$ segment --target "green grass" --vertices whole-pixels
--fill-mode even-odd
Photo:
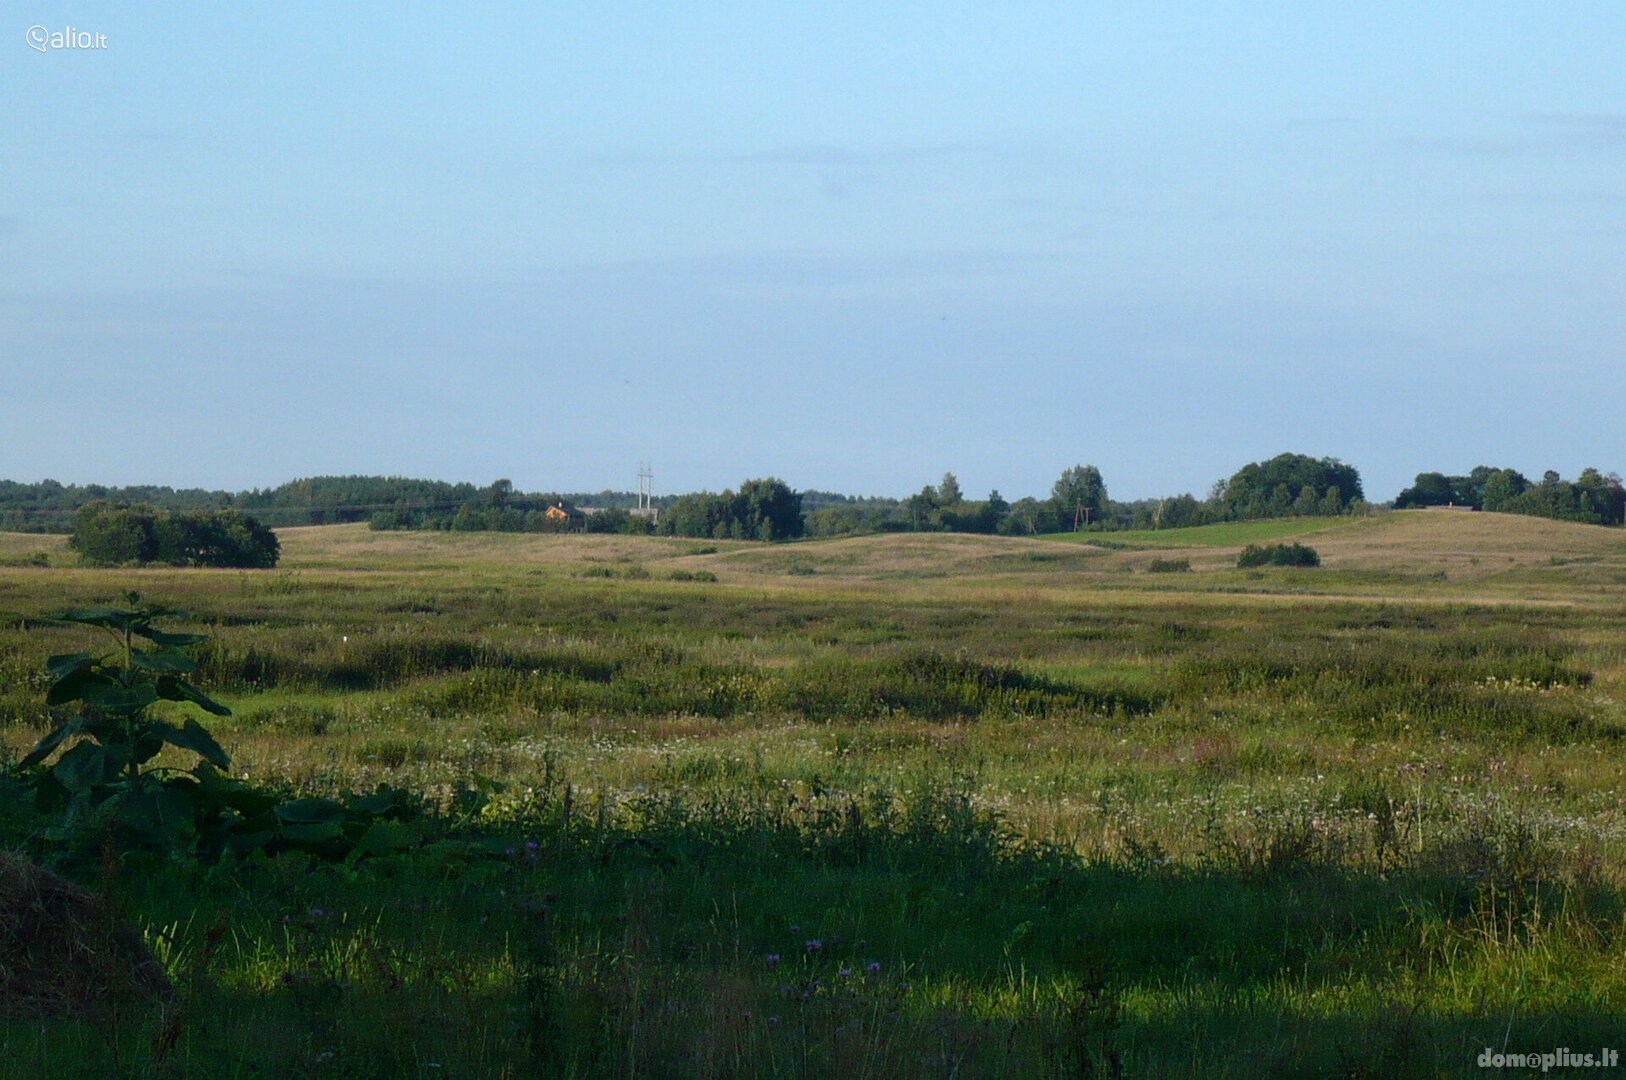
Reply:
[[[1308,517],[1225,523],[1173,529],[1100,532],[1065,532],[1045,535],[1044,539],[1131,549],[1229,547],[1348,528],[1362,520],[1343,517]]]
[[[1347,570],[1300,575],[1291,598],[1220,591],[1285,585],[1193,559],[1192,573],[1145,575],[1088,559],[1033,561],[1033,540],[872,538],[778,548],[602,538],[375,537],[346,528],[291,533],[285,569],[266,574],[30,568],[0,575],[0,611],[37,612],[110,600],[127,586],[193,611],[195,627],[212,634],[200,679],[237,714],[211,724],[242,773],[293,791],[330,794],[388,783],[423,793],[434,810],[429,844],[411,853],[330,866],[294,857],[210,866],[67,866],[145,932],[181,989],[176,1008],[0,1023],[0,1075],[276,1076],[1110,1076],[1114,1056],[1129,1076],[1474,1076],[1480,1050],[1610,1046],[1626,977],[1626,622],[1607,546],[1554,550],[1551,529],[1484,561],[1538,560],[1540,579],[1484,577],[1481,595],[1445,595],[1421,577],[1405,529],[1461,527],[1422,516],[1385,524],[1371,555],[1343,540]],[[0,738],[14,755],[44,730],[42,657],[86,646],[73,630],[0,626]],[[0,808],[5,841],[50,857],[18,803]],[[461,791],[490,798],[471,818]]]

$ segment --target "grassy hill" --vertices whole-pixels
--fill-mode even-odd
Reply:
[[[111,1051],[157,1075],[414,1075],[528,1075],[543,1052],[558,1075],[999,1077],[1109,1075],[1109,1052],[1134,1076],[1471,1076],[1483,1046],[1610,1046],[1625,990],[1626,618],[1626,532],[1524,517],[1417,512],[1157,534],[1174,545],[1120,550],[1056,539],[911,534],[776,544],[598,536],[373,532],[361,524],[280,530],[285,560],[277,571],[80,569],[57,537],[0,536],[0,612],[28,615],[105,603],[129,588],[194,613],[204,687],[235,713],[207,719],[241,775],[304,796],[393,787],[423,796],[423,846],[338,867],[295,858],[126,870],[92,857],[82,881],[129,913],[180,987],[181,1009],[121,1012],[118,1029],[75,1018],[0,1020],[0,1040],[37,1075],[103,1075]],[[0,753],[15,761],[45,729],[43,657],[108,645],[95,634],[0,619]],[[1235,570],[1239,547],[1291,523],[1324,558],[1317,570]],[[62,847],[15,797],[0,820],[0,846],[50,855]],[[1191,573],[1146,573],[1155,557],[1190,559]],[[176,1048],[168,1065],[152,1061],[168,1030]]]

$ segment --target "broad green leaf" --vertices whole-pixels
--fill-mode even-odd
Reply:
[[[173,648],[166,647],[151,651],[136,649],[131,650],[131,666],[149,671],[170,673],[181,672],[190,672],[196,668],[196,663],[192,658]]]
[[[340,824],[335,821],[329,822],[306,824],[285,824],[280,831],[284,839],[299,843],[318,843],[340,837],[342,833]]]
[[[244,855],[266,846],[276,836],[273,831],[266,830],[250,832],[240,832],[234,830],[229,836],[227,842],[232,852],[237,855]]]
[[[92,691],[120,688],[120,684],[115,680],[88,667],[78,667],[70,670],[56,681],[47,692],[46,705],[56,705],[78,700],[85,700]]]
[[[69,674],[93,665],[96,658],[86,653],[52,655],[47,661],[47,670],[54,680],[60,680]]]
[[[394,794],[386,791],[353,799],[350,803],[352,809],[366,814],[375,816],[384,814],[393,809],[397,806],[397,800]]]
[[[143,613],[111,608],[97,608],[66,612],[56,617],[64,621],[89,625],[101,626],[121,630],[130,628],[132,623],[143,621],[147,618]]]
[[[203,795],[247,818],[266,815],[266,828],[274,828],[275,818],[269,813],[278,803],[277,796],[259,790],[244,782],[225,775],[207,761],[201,761],[190,771]]]
[[[162,738],[174,746],[194,752],[211,764],[221,769],[230,768],[230,758],[211,735],[194,720],[188,719],[180,730],[169,724],[162,724]]]
[[[155,723],[147,727],[134,742],[131,755],[136,764],[141,765],[149,761],[160,753],[167,739],[162,729],[171,728],[171,724]]]
[[[290,801],[275,808],[276,817],[284,822],[300,824],[321,823],[334,823],[335,827],[346,817],[344,808],[332,800],[319,797],[310,797]]]
[[[108,680],[109,685],[92,687],[77,696],[88,704],[112,713],[127,715],[138,712],[157,701],[158,695],[154,686],[147,683],[140,683],[127,687]]]
[[[355,842],[352,856],[383,855],[403,850],[413,845],[417,839],[416,831],[410,826],[399,822],[375,822]]]
[[[230,709],[208,697],[184,681],[169,675],[161,675],[156,686],[157,695],[166,700],[192,702],[212,714],[218,716],[232,716]]]
[[[53,774],[70,792],[81,793],[116,779],[125,763],[122,755],[110,747],[86,741],[77,744],[62,755],[53,769]]]
[[[243,820],[237,823],[234,827],[242,832],[273,832],[281,827],[281,823],[273,813],[266,812],[258,814],[245,815]]]
[[[82,719],[74,718],[61,725],[41,739],[25,757],[18,763],[18,767],[24,769],[31,768],[43,762],[63,741],[82,730]]]
[[[151,641],[156,645],[168,647],[179,647],[200,644],[208,640],[207,635],[175,633],[170,633],[156,630],[148,626],[133,626],[132,632]]]

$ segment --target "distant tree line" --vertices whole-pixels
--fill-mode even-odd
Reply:
[[[656,497],[660,523],[632,512],[640,497],[631,491],[572,494],[520,492],[505,478],[487,486],[379,476],[325,476],[236,493],[150,486],[118,488],[0,481],[0,531],[69,532],[80,510],[92,504],[140,506],[172,515],[229,510],[248,512],[264,527],[368,521],[374,529],[540,532],[567,530],[771,540],[881,532],[959,532],[1013,535],[1172,528],[1263,518],[1357,514],[1368,511],[1359,472],[1336,459],[1288,453],[1248,464],[1198,498],[1190,493],[1124,502],[1111,500],[1099,468],[1081,463],[1064,470],[1046,498],[1024,497],[1009,503],[996,489],[980,500],[967,498],[953,472],[907,498],[859,497],[818,490],[795,492],[775,478],[748,480],[737,490]],[[1398,508],[1451,505],[1609,525],[1626,522],[1626,491],[1618,476],[1590,468],[1570,482],[1549,471],[1536,483],[1513,470],[1479,466],[1463,477],[1424,472],[1393,503]],[[548,513],[551,507],[564,508],[567,516]]]
[[[1520,514],[1602,525],[1621,525],[1626,519],[1626,488],[1617,474],[1603,474],[1595,468],[1584,469],[1575,481],[1564,481],[1556,471],[1547,470],[1540,481],[1533,483],[1515,469],[1479,466],[1464,476],[1449,476],[1436,472],[1418,474],[1413,485],[1401,492],[1394,502],[1395,509],[1458,505],[1484,511]]]
[[[679,497],[662,513],[658,526],[659,533],[675,536],[777,541],[802,537],[805,531],[802,497],[777,478],[746,480],[737,491],[727,490],[719,494],[704,492]]]
[[[556,493],[526,493],[516,490],[510,480],[500,479],[459,503],[428,507],[406,504],[374,512],[369,523],[374,530],[421,530],[549,533],[571,531],[647,534],[653,525],[647,518],[629,513],[629,507],[637,507],[636,493],[602,493],[598,496],[563,495]],[[580,502],[594,498],[594,513],[580,513]],[[615,496],[607,507],[596,501],[604,494]],[[550,508],[567,511],[565,516],[549,515]]]
[[[814,535],[888,531],[960,531],[1016,535],[1082,531],[1179,528],[1221,522],[1265,518],[1363,513],[1367,510],[1358,470],[1335,459],[1283,454],[1264,462],[1249,463],[1227,480],[1218,481],[1203,501],[1189,494],[1124,503],[1110,500],[1101,471],[1093,465],[1078,464],[1062,472],[1046,500],[1027,496],[1009,504],[994,490],[981,503],[965,500],[953,472],[946,474],[941,483],[902,500],[868,500],[861,504],[828,503],[808,514],[808,533]]]
[[[67,534],[73,532],[75,515],[83,507],[98,501],[133,505],[140,504],[171,511],[221,509],[231,506],[233,497],[225,492],[152,486],[109,487],[101,485],[65,485],[51,479],[29,485],[0,479],[0,531]]]
[[[276,487],[235,492],[150,486],[65,485],[53,480],[30,484],[0,480],[0,532],[70,533],[78,510],[94,502],[140,505],[173,512],[226,509],[242,510],[270,528],[352,522],[376,522],[380,528],[454,528],[461,512],[465,527],[517,527],[512,513],[494,516],[483,511],[491,489],[465,482],[459,483],[381,476],[323,476],[294,480]],[[636,492],[603,492],[587,494],[527,494],[510,491],[504,510],[538,511],[556,503],[625,509],[638,506]],[[524,518],[517,528],[541,527],[532,518]],[[673,501],[670,496],[653,500],[657,508]]]
[[[87,562],[100,565],[155,564],[200,567],[274,568],[280,555],[280,544],[274,532],[253,518],[233,509],[170,511],[146,505],[96,501],[78,509],[69,545]]]

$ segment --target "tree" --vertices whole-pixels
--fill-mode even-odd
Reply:
[[[774,541],[795,538],[803,535],[804,528],[801,496],[795,493],[782,481],[775,477],[742,482],[737,498],[739,505],[737,513],[744,533],[748,538]]]
[[[1040,501],[1030,496],[1025,496],[1010,506],[1001,531],[1009,535],[1027,535],[1059,532],[1062,526],[1056,515],[1054,504],[1051,500]]]
[[[946,472],[936,492],[936,500],[939,507],[951,507],[963,501],[962,493],[956,477],[952,472]]]
[[[1106,497],[1106,489],[1100,472],[1094,465],[1076,465],[1063,472],[1053,487],[1051,501],[1056,518],[1075,530],[1100,516]]]
[[[150,562],[155,558],[154,515],[150,507],[133,506],[97,501],[84,506],[75,515],[74,532],[68,543],[83,559],[94,564],[113,565]]]
[[[1155,525],[1159,528],[1179,528],[1202,524],[1204,516],[1202,506],[1191,494],[1187,493],[1163,500],[1157,509],[1155,516]]]
[[[936,489],[927,484],[921,491],[905,500],[904,509],[911,528],[917,531],[924,531],[933,525],[933,515],[939,504]]]
[[[172,513],[143,505],[127,506],[97,501],[82,508],[75,517],[75,532],[69,543],[89,563],[106,565],[163,563],[180,566],[271,568],[277,564],[281,546],[274,533],[254,519],[235,510],[206,510]]]
[[[1292,513],[1305,488],[1309,488],[1318,504],[1325,501],[1327,488],[1336,488],[1341,506],[1348,507],[1365,497],[1357,470],[1333,458],[1314,459],[1305,455],[1285,453],[1267,461],[1247,464],[1216,490],[1214,498],[1219,517],[1234,520],[1282,516]]]
[[[802,536],[804,529],[800,496],[775,477],[743,482],[738,493],[726,489],[721,495],[705,492],[682,496],[662,514],[660,530],[669,535],[731,539],[783,540]]]
[[[1483,482],[1481,500],[1481,508],[1486,511],[1497,512],[1505,510],[1511,502],[1529,487],[1529,481],[1519,472],[1510,468],[1492,470]]]
[[[1449,476],[1436,472],[1416,474],[1413,487],[1403,490],[1397,497],[1394,504],[1396,509],[1436,506],[1471,506],[1478,510],[1481,504],[1480,484],[1476,483],[1473,477]]]
[[[1002,497],[996,488],[991,490],[982,510],[982,527],[978,531],[993,533],[999,531],[1010,512],[1010,506]]]

